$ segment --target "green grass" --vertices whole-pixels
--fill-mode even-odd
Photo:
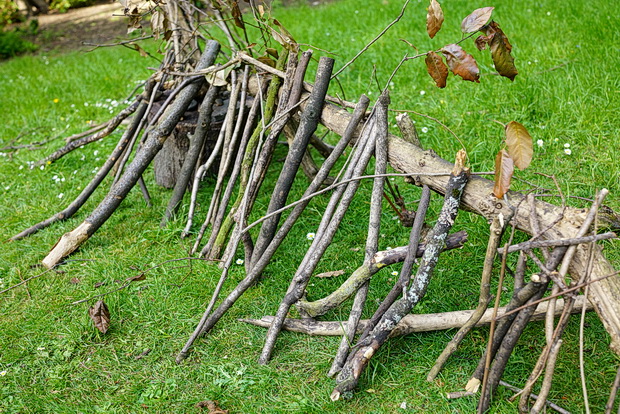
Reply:
[[[198,340],[189,359],[179,367],[173,360],[198,321],[220,274],[217,266],[198,261],[170,263],[147,272],[147,278],[105,298],[112,315],[112,327],[105,336],[94,331],[86,311],[93,301],[74,306],[69,303],[117,288],[119,282],[163,261],[186,256],[192,241],[179,239],[182,219],[161,230],[158,224],[171,192],[157,188],[150,171],[144,176],[153,195],[153,208],[147,208],[138,191],[132,191],[112,218],[57,272],[51,272],[0,296],[0,372],[0,412],[108,412],[198,412],[195,403],[211,399],[235,413],[272,412],[336,412],[369,413],[406,412],[398,407],[405,401],[411,412],[473,412],[474,399],[445,400],[445,393],[463,388],[486,342],[487,329],[474,330],[434,383],[425,382],[426,374],[454,331],[418,334],[392,340],[373,358],[352,400],[333,403],[328,399],[334,383],[325,376],[340,339],[281,333],[272,363],[264,367],[256,365],[265,331],[236,322],[236,318],[273,314],[307,246],[306,233],[315,230],[328,196],[316,198],[268,268],[264,280],[248,291],[207,337]],[[602,186],[611,191],[607,204],[619,211],[619,131],[618,15],[597,12],[610,9],[607,3],[527,1],[516,4],[444,1],[445,27],[432,42],[424,33],[425,3],[412,2],[401,22],[342,74],[341,81],[350,101],[369,91],[376,98],[378,89],[371,73],[376,64],[376,77],[382,85],[404,54],[414,52],[398,38],[405,38],[423,51],[460,39],[459,21],[474,8],[495,5],[495,17],[511,40],[520,74],[514,81],[483,75],[480,84],[465,83],[451,76],[446,89],[436,90],[421,61],[408,62],[393,79],[392,108],[413,109],[441,120],[464,141],[474,171],[490,170],[503,134],[499,122],[521,121],[542,144],[529,170],[517,173],[516,189],[526,190],[534,183],[555,190],[552,181],[535,173],[555,174],[565,195],[591,197]],[[104,122],[110,115],[106,99],[122,101],[156,62],[123,49],[100,49],[96,52],[24,56],[0,64],[0,147],[25,132],[16,145],[79,132],[88,127],[87,121]],[[0,239],[4,240],[61,209],[82,189],[114,145],[117,135],[82,149],[41,170],[28,168],[27,161],[36,161],[63,144],[60,137],[41,149],[0,157]],[[388,0],[373,6],[360,0],[349,0],[318,7],[276,8],[276,15],[298,41],[335,52],[339,68],[397,15],[403,2]],[[463,250],[444,253],[425,299],[415,312],[440,312],[474,307],[477,303],[478,281],[486,244],[486,223],[479,217],[463,212],[454,229],[469,231],[469,241]],[[104,195],[108,180],[74,218],[0,249],[0,290],[43,271],[35,267],[61,235],[80,223]],[[365,182],[336,239],[316,271],[344,269],[348,276],[362,261],[370,185]],[[602,412],[618,361],[608,348],[609,339],[596,315],[588,315],[585,352],[592,412]],[[566,334],[550,398],[573,412],[583,411],[578,372],[578,322],[573,319]],[[504,379],[522,385],[545,342],[541,323],[529,326],[508,366]],[[423,144],[450,160],[461,146],[453,136],[426,118],[416,118]],[[409,236],[385,210],[380,247],[403,245]],[[335,288],[345,277],[311,281],[308,296],[317,299]],[[387,292],[391,269],[380,273],[372,280],[370,305]],[[516,405],[505,400],[511,394],[501,388],[493,405],[493,412],[516,412]],[[484,74],[494,71],[488,54],[475,51],[471,41],[463,45],[478,60]],[[620,256],[617,242],[607,243],[606,255],[618,269]],[[409,203],[417,199],[420,191],[397,180]],[[347,318],[348,304],[326,316],[329,320]],[[240,265],[231,273],[228,290],[244,275]],[[430,217],[435,217],[442,201],[435,196]],[[201,205],[204,209],[212,182],[206,182]],[[256,205],[266,207],[270,191]],[[573,155],[564,154],[564,144],[569,143]],[[303,192],[303,178],[292,196]],[[142,359],[134,358],[147,349],[152,351]],[[585,206],[584,202],[569,200],[572,205]],[[284,157],[282,147],[274,159]],[[330,93],[341,93],[334,85]]]

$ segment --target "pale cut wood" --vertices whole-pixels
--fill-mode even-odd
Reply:
[[[463,310],[450,312],[427,314],[408,314],[401,320],[393,331],[391,337],[401,336],[413,333],[424,332],[429,332],[450,329],[461,328],[471,316],[474,310]],[[318,321],[311,319],[297,319],[287,318],[282,329],[290,331],[307,334],[313,336],[343,336],[343,327],[346,327],[347,321]],[[265,316],[260,319],[238,319],[243,322],[262,327],[269,328],[274,316]],[[545,301],[538,305],[530,321],[538,321],[544,319],[549,302]],[[490,325],[493,309],[487,309],[475,326],[478,327]],[[578,296],[573,307],[573,313],[581,312],[581,308],[585,299],[584,296]],[[561,315],[564,299],[557,299],[555,316]],[[369,320],[360,320],[356,333],[361,333]],[[498,308],[498,318],[505,313],[505,307]],[[592,305],[588,300],[586,309],[590,311],[594,309]]]

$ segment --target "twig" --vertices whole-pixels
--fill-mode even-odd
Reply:
[[[484,313],[491,298],[490,291],[490,283],[495,256],[497,247],[500,243],[504,228],[500,222],[500,218],[496,217],[491,221],[489,237],[480,284],[480,292],[478,305],[475,311],[467,322],[454,336],[437,359],[434,365],[427,376],[427,381],[433,381],[449,358],[456,350],[463,339]]]
[[[462,310],[442,313],[422,314],[409,313],[399,322],[390,335],[391,338],[416,333],[461,328],[472,316],[475,310]],[[347,321],[320,321],[310,318],[299,319],[287,318],[282,328],[292,332],[302,333],[313,336],[342,336],[344,332],[343,328],[346,327]],[[254,319],[240,319],[240,321],[265,328],[269,327],[273,320],[273,316],[263,316],[260,320]],[[529,321],[539,321],[544,319],[548,303],[544,302],[538,305]],[[593,311],[593,305],[581,294],[576,299],[574,313],[580,312],[581,306],[585,304],[589,311]],[[475,326],[479,327],[488,326],[492,318],[493,308],[488,308]],[[361,320],[356,333],[360,334],[369,324],[371,320]],[[507,309],[503,307],[498,309],[498,314],[502,315]],[[558,307],[563,307],[564,299],[558,299]],[[562,311],[558,308],[555,315],[559,317]]]
[[[363,343],[358,343],[356,350],[349,357],[338,376],[335,387],[330,397],[334,401],[339,399],[343,393],[351,391],[355,388],[363,371],[370,359],[385,342],[396,325],[423,297],[443,246],[443,242],[456,217],[462,192],[468,180],[468,169],[464,167],[465,154],[462,149],[457,155],[457,162],[448,183],[443,207],[436,224],[427,239],[429,244],[416,275],[403,297],[394,303],[386,312],[380,321]]]
[[[546,247],[569,246],[617,238],[616,234],[612,232],[605,233],[589,236],[578,237],[566,239],[554,240],[527,241],[514,245],[508,246],[508,253],[512,253],[523,250],[530,250],[536,248]],[[504,248],[497,249],[497,254],[503,254]]]
[[[56,265],[46,270],[39,274],[33,276],[21,281],[21,282],[7,288],[1,291],[0,290],[0,294],[2,294],[18,287],[27,283],[32,280],[40,277],[44,275],[54,269],[55,269]],[[61,264],[60,262],[57,266]]]
[[[74,150],[101,139],[111,134],[120,124],[124,120],[137,110],[140,103],[140,99],[136,99],[132,104],[125,108],[114,117],[106,123],[92,129],[87,132],[94,131],[92,135],[87,136],[80,139],[73,139],[64,146],[36,163],[35,165],[42,165],[56,161],[65,155]],[[66,139],[78,137],[81,134],[78,134]]]
[[[390,23],[372,40],[366,45],[349,61],[341,68],[337,72],[332,75],[332,78],[335,78],[341,73],[349,66],[360,56],[365,52],[377,41],[394,25],[402,18],[408,5],[410,0],[406,0],[403,6],[399,15]]]
[[[570,414],[570,412],[566,410],[554,403],[547,400],[546,399],[545,403],[548,407],[556,411],[561,414]],[[499,384],[509,389],[514,392],[518,393],[522,392],[522,390],[500,379]],[[534,394],[530,394],[530,398],[534,400],[536,400],[539,398],[538,395]]]
[[[532,414],[536,414],[540,413],[544,405],[550,390],[553,376],[554,370],[549,368],[554,367],[558,356],[559,350],[562,344],[562,339],[558,339],[552,346],[549,352],[547,363],[547,367],[545,371],[545,375],[539,393],[538,398],[535,403],[530,412]]]
[[[620,366],[619,366],[613,383],[610,391],[610,395],[605,407],[605,414],[611,414],[613,409],[614,404],[616,399],[617,393],[620,386]]]
[[[386,312],[409,285],[412,270],[415,259],[413,252],[417,249],[420,244],[421,234],[430,200],[430,188],[427,186],[423,186],[422,193],[410,234],[407,255],[400,272],[398,281],[377,309],[371,318],[370,322],[364,331],[360,339],[363,339],[367,337]]]
[[[357,290],[349,317],[345,334],[342,339],[338,350],[328,374],[332,376],[339,372],[349,353],[349,346],[353,341],[368,293],[369,281],[365,281]],[[377,253],[380,228],[382,205],[382,200],[384,192],[384,177],[378,177],[374,179],[370,203],[369,221],[364,262],[369,263]],[[387,163],[388,107],[390,102],[389,93],[385,92],[379,98],[377,105],[377,126],[375,142],[375,176],[386,173]],[[417,251],[417,242],[410,255],[410,261],[413,262],[413,257]]]

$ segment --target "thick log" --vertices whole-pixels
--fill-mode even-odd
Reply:
[[[443,190],[446,186],[453,164],[440,157],[432,150],[424,150],[390,133],[388,137],[388,159],[391,166],[396,170],[403,173],[410,173],[414,183],[418,185],[427,185],[436,192],[443,194]],[[611,338],[610,348],[620,356],[620,277],[608,277],[590,285],[588,298],[592,303],[595,309]],[[556,224],[545,232],[541,239],[546,240],[571,238],[575,237],[586,215],[586,210],[568,207],[564,210],[558,206],[538,200],[537,199],[534,203],[536,215],[543,228],[559,219]],[[489,220],[501,213],[508,218],[510,210],[505,201],[499,200],[493,196],[493,182],[487,179],[473,176],[465,189],[461,202],[462,207]],[[536,232],[531,228],[530,209],[524,194],[510,190],[506,195],[512,206],[519,206],[512,220],[518,229],[532,235]],[[321,124],[337,134],[342,134],[351,116],[346,110],[335,105],[326,103],[321,116]],[[595,280],[613,274],[615,269],[602,253],[602,248],[597,246],[594,253],[595,259],[591,279]],[[588,254],[586,247],[580,246],[577,250],[569,270],[572,279],[577,280],[586,273]],[[307,96],[303,94],[302,101]]]

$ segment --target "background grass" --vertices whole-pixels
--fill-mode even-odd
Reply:
[[[236,318],[273,314],[308,244],[305,234],[315,230],[328,197],[317,197],[271,263],[262,282],[248,292],[208,336],[197,341],[190,358],[180,367],[173,360],[193,329],[220,275],[217,266],[198,261],[170,263],[148,272],[147,279],[106,297],[113,323],[107,335],[97,334],[87,315],[88,303],[69,305],[74,301],[117,288],[120,282],[166,260],[187,256],[192,240],[180,240],[181,219],[160,230],[159,221],[171,192],[156,187],[151,172],[144,175],[153,197],[153,208],[147,208],[138,191],[133,191],[110,220],[64,266],[0,297],[0,390],[0,412],[197,412],[194,403],[213,398],[232,412],[405,412],[400,406],[405,401],[410,412],[473,412],[474,399],[445,400],[445,393],[463,388],[486,342],[487,329],[474,330],[434,383],[425,382],[426,374],[454,331],[417,334],[390,341],[372,361],[353,400],[334,403],[328,399],[334,382],[325,376],[340,338],[318,338],[282,332],[270,365],[256,365],[265,330],[236,322]],[[365,92],[376,98],[378,90],[372,71],[382,86],[405,52],[414,53],[400,38],[404,38],[423,51],[460,39],[459,21],[476,7],[495,5],[494,16],[511,40],[520,74],[513,83],[494,76],[488,52],[477,52],[470,41],[463,45],[478,60],[483,74],[480,85],[450,77],[446,90],[436,90],[421,61],[408,62],[398,73],[391,88],[393,108],[413,109],[441,120],[463,140],[475,171],[491,170],[503,134],[498,122],[521,121],[542,144],[529,170],[518,173],[517,189],[540,185],[554,190],[552,181],[535,173],[555,174],[565,195],[590,197],[601,187],[610,188],[609,206],[619,210],[619,137],[618,15],[599,12],[610,8],[607,1],[493,3],[444,1],[445,27],[432,42],[424,33],[425,3],[412,1],[402,21],[339,77],[350,101]],[[156,62],[124,49],[100,49],[93,52],[25,56],[0,64],[0,147],[22,134],[18,145],[83,131],[90,121],[102,122],[118,109],[111,101],[122,102],[138,81],[146,79]],[[63,144],[60,137],[38,151],[23,150],[0,157],[0,237],[2,241],[63,208],[83,188],[114,145],[119,134],[82,149],[41,170],[29,168],[28,162],[37,160]],[[298,40],[332,52],[341,66],[398,14],[403,2],[387,0],[373,4],[359,0],[345,0],[318,7],[275,7],[275,15]],[[425,300],[415,312],[439,312],[475,307],[487,235],[485,221],[465,212],[459,216],[455,230],[468,230],[470,240],[463,250],[444,253]],[[339,278],[311,281],[308,297],[317,299],[340,284],[362,261],[369,195],[369,183],[364,184],[340,231],[317,271],[344,269],[347,273]],[[61,234],[80,223],[104,195],[107,182],[74,218],[0,249],[0,290],[43,271],[36,266]],[[585,349],[592,412],[602,412],[618,359],[608,349],[609,339],[596,315],[588,315]],[[572,412],[583,410],[578,374],[578,323],[574,319],[566,332],[551,398]],[[545,342],[541,323],[529,325],[508,366],[505,380],[522,385]],[[450,134],[426,118],[416,118],[423,144],[450,160],[461,145]],[[380,248],[405,244],[408,234],[385,210]],[[391,268],[372,279],[370,305],[386,294]],[[516,412],[516,405],[505,400],[509,393],[501,388],[493,405],[493,412]],[[607,257],[620,268],[618,243],[607,243]],[[396,180],[412,207],[419,191]],[[328,319],[346,319],[349,305],[327,315]],[[244,276],[240,265],[233,270],[228,289]],[[435,196],[430,219],[436,216],[441,200]],[[203,208],[213,182],[204,183]],[[270,183],[258,205],[267,206]],[[303,177],[297,184],[295,197],[303,191]],[[570,144],[572,155],[564,154],[565,144]],[[276,159],[284,157],[285,149],[280,148]],[[334,84],[330,93],[342,93]],[[274,164],[272,177],[282,164]],[[148,356],[135,359],[148,348]],[[571,205],[588,205],[573,199]]]

